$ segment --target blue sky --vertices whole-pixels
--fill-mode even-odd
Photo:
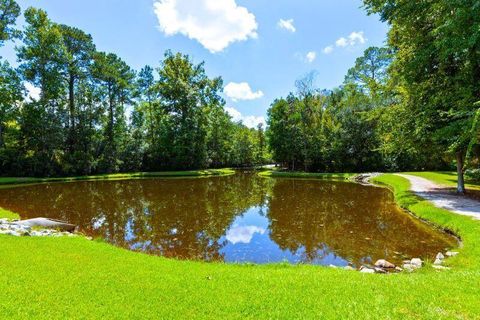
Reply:
[[[45,9],[53,21],[78,27],[92,35],[99,50],[116,53],[137,70],[147,64],[156,67],[167,49],[188,54],[197,62],[205,61],[208,76],[222,76],[227,89],[225,94],[228,110],[237,119],[242,119],[252,126],[264,117],[269,106],[275,98],[285,96],[294,89],[294,81],[312,70],[318,73],[317,85],[322,88],[332,88],[341,84],[347,70],[368,46],[381,46],[386,38],[387,26],[379,21],[378,16],[367,16],[363,9],[361,0],[153,0],[17,0],[23,10],[32,5]],[[1,54],[13,63],[15,56],[11,45],[2,49]],[[23,25],[23,18],[18,23]]]

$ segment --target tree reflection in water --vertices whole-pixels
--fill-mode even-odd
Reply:
[[[366,187],[350,183],[292,179],[271,179],[261,178],[251,173],[240,173],[227,177],[166,179],[151,179],[124,181],[103,181],[47,184],[0,190],[0,206],[21,214],[22,219],[41,216],[65,220],[79,225],[84,233],[96,237],[101,237],[112,244],[133,250],[174,258],[259,263],[285,261],[304,263],[344,265],[348,263],[357,265],[383,257],[397,263],[404,257],[434,258],[435,253],[455,245],[455,240],[419,222],[402,212],[394,205],[391,193],[385,189]]]

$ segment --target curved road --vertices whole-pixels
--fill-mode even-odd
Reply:
[[[417,195],[431,202],[436,206],[453,212],[461,215],[470,216],[476,219],[480,220],[480,202],[475,200],[464,197],[445,190],[445,187],[436,184],[427,179],[411,175],[401,174],[395,174],[409,180],[411,184],[411,190]]]

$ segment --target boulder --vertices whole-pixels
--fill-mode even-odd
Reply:
[[[413,258],[412,260],[411,258],[410,264],[415,268],[421,268],[423,265],[423,261],[419,258]]]
[[[446,252],[446,255],[449,257],[453,257],[459,254],[458,252],[454,252],[448,251],[450,252]]]
[[[74,232],[76,228],[76,226],[63,221],[51,219],[43,218],[36,218],[34,219],[24,220],[13,223],[18,226],[30,227],[31,228],[35,227],[51,229],[70,232]]]
[[[439,252],[436,257],[437,260],[444,260],[445,258],[446,257],[442,254],[444,253]]]
[[[376,274],[377,273],[385,274],[388,272],[382,268],[376,267],[374,269]]]
[[[375,264],[375,267],[382,268],[392,268],[392,269],[396,267],[394,264],[387,261],[383,259],[380,259],[382,260],[378,260]]]
[[[375,269],[368,268],[368,267],[363,266],[360,268],[360,272],[363,273],[367,273],[371,274],[375,273]]]
[[[402,267],[405,270],[409,272],[412,272],[415,268],[409,263],[404,263]]]
[[[438,266],[443,264],[443,260],[437,258],[434,262],[434,265]]]
[[[16,231],[11,230],[0,230],[0,234],[5,235],[15,236],[19,236],[20,235],[15,232]]]

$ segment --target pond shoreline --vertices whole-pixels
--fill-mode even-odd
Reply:
[[[387,317],[395,319],[441,318],[446,319],[455,317],[475,319],[480,312],[480,293],[476,285],[480,271],[480,222],[437,208],[412,194],[407,180],[393,175],[384,175],[374,180],[388,186],[394,193],[397,204],[423,219],[455,231],[464,241],[459,255],[448,259],[446,266],[452,270],[438,270],[428,265],[413,274],[395,274],[386,277],[346,271],[338,268],[320,268],[313,266],[277,264],[271,265],[244,265],[182,261],[140,254],[117,248],[108,244],[87,240],[80,237],[62,238],[37,238],[0,236],[0,263],[4,272],[0,275],[0,294],[5,315],[18,318],[50,317],[55,318],[75,317],[96,318],[99,314],[119,317],[142,314],[144,318],[179,318],[197,309],[196,315],[208,318],[237,317],[260,314],[265,318],[316,318],[320,315],[327,318],[352,317],[358,318]],[[93,309],[90,296],[101,302]],[[67,307],[57,301],[71,301]],[[48,295],[43,294],[46,287],[52,289]],[[78,281],[69,281],[73,272]],[[41,301],[35,300],[40,294],[44,297]],[[352,301],[356,301],[355,308],[351,311]],[[35,305],[27,301],[38,301]],[[98,288],[110,288],[105,291]]]
[[[32,184],[54,182],[70,182],[81,181],[124,180],[151,178],[160,177],[200,177],[223,176],[235,174],[235,170],[228,168],[223,169],[210,169],[200,170],[178,171],[143,172],[125,173],[107,174],[83,176],[61,177],[38,178],[32,177],[0,177],[0,186],[10,185],[11,186],[17,185]]]
[[[241,170],[221,169],[215,170],[190,171],[186,172],[167,172],[145,173],[122,174],[81,177],[74,177],[46,179],[41,179],[35,184],[83,181],[111,181],[132,180],[155,178],[172,178],[225,176],[235,174],[242,174]],[[300,180],[343,181],[365,186],[384,187],[374,183],[372,180],[382,174],[379,173],[356,174],[350,173],[332,174],[293,172],[281,172],[269,170],[256,172],[253,170],[248,170],[249,174],[257,175],[261,177],[284,178],[292,178]],[[416,221],[417,221],[439,232],[454,236],[457,244],[461,243],[460,239],[452,232],[444,232],[447,231],[428,221],[421,219],[407,210],[402,210]],[[7,181],[29,181],[25,184],[7,185],[7,187],[17,187],[31,185],[32,179],[12,178],[7,178]],[[373,266],[373,260],[371,264],[365,264],[357,265],[357,269],[359,270]],[[29,215],[22,211],[23,213],[22,217],[37,218],[37,216]],[[15,219],[19,216],[11,211],[9,217]],[[414,259],[416,255],[401,255],[410,259]],[[389,257],[374,255],[378,259],[384,259]],[[88,238],[93,237],[97,238],[101,236],[89,234]],[[353,262],[348,262],[350,267],[354,265]],[[62,218],[66,221],[71,220],[66,217]],[[435,252],[428,252],[433,255],[437,253],[435,249]],[[239,263],[231,261],[225,263]],[[323,264],[323,266],[332,265],[330,264]],[[86,226],[82,222],[80,225]],[[268,262],[272,264],[277,262]],[[69,221],[75,223],[75,218],[74,221]],[[52,217],[58,219],[54,216],[50,216]],[[39,213],[42,214],[40,209]]]
[[[30,185],[49,183],[60,183],[84,181],[116,181],[142,179],[155,178],[199,178],[217,176],[226,176],[235,174],[235,170],[228,168],[221,169],[211,169],[201,170],[179,171],[149,172],[124,173],[84,176],[62,177],[41,178],[29,177],[0,177],[0,189],[20,187]],[[21,218],[17,213],[6,210],[0,207],[0,219],[4,218],[12,220]]]

